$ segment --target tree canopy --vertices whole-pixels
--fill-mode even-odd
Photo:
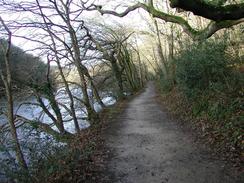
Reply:
[[[24,84],[31,84],[42,83],[45,77],[46,66],[47,65],[42,62],[41,63],[40,58],[39,58],[27,53],[19,47],[13,45],[11,46],[10,57],[10,66],[12,74],[13,83],[14,83],[16,87],[23,87]],[[1,40],[0,41],[0,68],[5,68],[4,57],[4,53],[3,48],[6,47],[7,41],[3,39]],[[3,84],[0,80],[0,89],[3,85]],[[5,70],[2,71],[5,72]]]

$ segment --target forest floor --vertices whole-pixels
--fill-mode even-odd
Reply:
[[[240,183],[244,181],[242,174],[234,169],[229,164],[212,154],[211,150],[199,142],[192,131],[187,127],[171,117],[160,103],[158,97],[154,84],[150,81],[145,90],[130,100],[118,115],[114,119],[110,119],[109,124],[102,130],[103,146],[103,150],[105,154],[103,177],[99,182],[114,183]]]

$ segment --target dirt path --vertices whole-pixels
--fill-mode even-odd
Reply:
[[[235,176],[224,163],[211,157],[208,152],[198,145],[194,144],[193,140],[187,132],[180,127],[179,123],[170,119],[155,100],[156,95],[154,85],[149,83],[145,91],[131,101],[124,112],[122,112],[111,126],[106,130],[105,139],[106,144],[110,150],[111,154],[107,163],[107,171],[112,177],[109,182],[114,183],[237,183],[242,182],[240,177]]]

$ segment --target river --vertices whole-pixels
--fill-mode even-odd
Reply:
[[[29,162],[31,158],[28,158],[31,156],[30,152],[30,148],[35,148],[34,150],[41,155],[43,150],[47,149],[48,146],[62,146],[66,144],[58,142],[50,135],[45,133],[31,127],[25,124],[15,124],[20,126],[17,130],[18,138],[25,156],[26,161]],[[15,153],[11,150],[13,146],[9,132],[3,132],[3,126],[7,127],[7,122],[6,117],[3,113],[6,109],[7,100],[1,97],[0,102],[0,154],[0,181],[4,179],[4,173],[5,165],[9,163],[13,166],[16,162],[15,157]],[[43,112],[42,108],[37,105],[38,103],[35,97],[31,95],[29,96],[22,96],[20,97],[16,97],[14,101],[14,113],[18,115],[26,118],[32,120],[37,120],[43,123],[52,125],[52,120]],[[64,126],[67,131],[71,133],[75,133],[75,129],[74,124],[72,118],[67,111],[63,105],[65,105],[69,108],[69,99],[64,89],[61,89],[56,92],[56,99],[60,104],[63,104],[59,106],[64,120],[65,121]],[[76,110],[77,118],[82,118],[86,117],[86,111],[84,107],[80,105],[80,101],[75,100],[75,106]],[[102,100],[106,106],[112,105],[116,102],[115,98],[111,96],[111,93],[102,93]],[[82,130],[90,126],[89,122],[85,120],[79,119],[79,125]],[[73,89],[72,92],[74,96],[78,97],[82,96],[82,95],[79,89]],[[93,102],[94,108],[98,113],[101,109],[101,107],[97,102]],[[50,108],[48,100],[42,97],[44,103],[49,109],[53,115],[53,110]],[[88,89],[89,97],[92,97],[92,91]],[[55,126],[52,126],[53,129],[58,130]]]

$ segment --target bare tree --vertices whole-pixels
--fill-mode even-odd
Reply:
[[[31,2],[11,3],[3,2],[4,6],[12,11],[19,12],[31,12],[37,19],[32,21],[22,22],[14,21],[16,29],[26,29],[30,28],[32,29],[41,30],[41,34],[37,35],[37,37],[43,37],[39,39],[29,35],[21,37],[23,38],[38,43],[43,46],[38,48],[44,50],[52,55],[58,66],[59,72],[70,100],[70,113],[74,120],[77,132],[79,130],[78,121],[75,113],[73,96],[66,80],[62,72],[62,68],[66,59],[74,66],[75,66],[79,76],[79,82],[77,82],[77,86],[79,86],[82,91],[82,95],[79,100],[85,107],[88,114],[88,118],[92,120],[98,118],[93,105],[89,98],[88,91],[88,82],[90,83],[96,99],[100,106],[105,107],[101,99],[100,95],[88,70],[82,62],[82,58],[87,54],[87,45],[89,45],[89,37],[86,35],[89,30],[85,27],[84,22],[80,17],[82,11],[74,9],[73,8],[78,6],[79,2],[67,1],[36,1],[35,3]],[[51,9],[53,13],[49,13]]]
[[[57,63],[60,74],[65,86],[65,89],[68,94],[70,101],[70,107],[71,115],[73,118],[74,123],[76,130],[76,132],[80,132],[80,130],[78,120],[76,114],[74,103],[74,99],[72,93],[70,89],[67,81],[64,75],[60,61],[60,59],[58,55],[57,48],[53,35],[49,27],[44,15],[41,7],[38,0],[36,0],[38,6],[42,17],[46,27],[46,29],[51,39],[53,47],[54,55],[55,55],[56,63]],[[48,57],[48,62],[50,65],[50,61]]]
[[[4,57],[5,63],[5,73],[4,71],[1,67],[0,72],[0,74],[4,84],[5,88],[5,92],[7,99],[7,115],[8,121],[10,128],[11,134],[14,142],[16,155],[17,160],[19,164],[23,169],[27,170],[28,168],[24,158],[24,156],[21,149],[15,125],[15,120],[13,108],[13,103],[12,84],[12,79],[10,67],[10,58],[11,46],[11,42],[12,34],[8,27],[0,15],[0,21],[6,32],[7,32],[8,36],[7,48],[6,48]]]
[[[140,87],[140,81],[137,80],[140,78],[138,70],[139,66],[136,68],[135,64],[132,60],[132,50],[135,50],[135,48],[132,49],[132,46],[128,43],[128,39],[132,36],[133,32],[128,31],[124,28],[120,27],[119,29],[113,29],[105,25],[97,24],[94,28],[89,35],[94,44],[91,47],[92,50],[96,50],[100,52],[101,58],[106,62],[108,62],[112,70],[114,76],[116,80],[118,88],[118,94],[119,98],[123,98],[126,88],[131,88],[131,91],[137,91]],[[127,82],[127,87],[126,85]]]
[[[79,34],[78,30],[74,30],[76,29],[75,24],[82,29],[84,29],[87,34],[88,30],[88,29],[85,28],[83,20],[79,20],[79,14],[77,15],[77,19],[73,19],[71,18],[72,14],[71,6],[74,5],[71,1],[65,1],[67,2],[62,1],[58,2],[55,0],[56,1],[51,1],[51,4],[53,8],[56,12],[59,17],[61,18],[65,25],[66,32],[70,38],[71,42],[71,47],[66,43],[56,36],[54,32],[49,31],[54,38],[55,35],[55,39],[57,39],[62,42],[69,52],[70,55],[77,69],[79,75],[82,93],[83,93],[83,102],[87,110],[88,114],[88,118],[92,120],[96,119],[98,117],[89,99],[89,97],[87,91],[87,85],[86,76],[91,83],[91,85],[94,90],[95,96],[98,101],[100,105],[104,107],[104,105],[93,82],[91,77],[87,69],[81,62],[82,55],[80,46],[80,42],[81,40],[86,38],[87,35],[83,35],[82,38],[78,38]],[[41,11],[41,7],[39,1],[35,1],[37,2],[40,9]],[[88,40],[84,40],[84,46],[87,44]],[[49,20],[48,24],[52,23],[54,23],[48,19]],[[40,14],[44,17],[44,12]],[[45,16],[46,20],[48,16]]]

